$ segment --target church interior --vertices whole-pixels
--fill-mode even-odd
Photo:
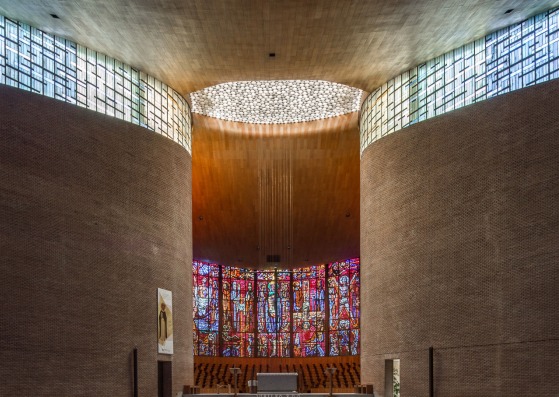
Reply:
[[[0,396],[151,396],[344,397],[359,395],[386,397],[559,396],[559,58],[559,0],[371,0],[261,0],[0,0]]]

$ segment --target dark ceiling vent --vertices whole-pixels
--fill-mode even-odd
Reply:
[[[280,255],[267,255],[267,262],[270,263],[279,263],[280,261]]]

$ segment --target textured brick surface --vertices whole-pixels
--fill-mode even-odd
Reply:
[[[139,391],[142,396],[157,395],[157,360],[173,360],[173,393],[182,389],[182,384],[191,384],[193,371],[192,350],[191,268],[192,258],[191,206],[191,157],[180,145],[140,127],[54,100],[0,85],[0,352],[0,396],[132,396],[132,350],[139,348]],[[173,291],[175,355],[167,356],[157,354],[157,287]]]
[[[362,332],[361,359],[362,383],[374,383],[379,396],[384,394],[384,359],[401,358],[401,389],[403,397],[428,396],[428,347],[434,346],[435,396],[501,396],[524,395],[559,396],[559,228],[559,101],[559,82],[555,81],[488,100],[412,126],[378,141],[364,152],[361,163],[361,222]]]

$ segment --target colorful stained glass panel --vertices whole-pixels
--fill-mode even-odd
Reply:
[[[360,292],[359,269],[359,259],[352,259],[344,261],[332,263],[328,265],[328,274],[329,312],[330,316],[329,325],[330,347],[329,355],[333,356],[359,354],[359,327],[360,309],[359,296]]]
[[[201,262],[193,262],[193,312],[194,334],[194,354],[204,356],[214,356],[218,355],[219,339],[218,341],[219,329],[219,265]]]

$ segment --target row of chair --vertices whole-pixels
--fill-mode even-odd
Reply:
[[[257,379],[255,374],[265,372],[298,372],[299,392],[320,392],[327,391],[330,386],[326,368],[331,367],[337,368],[332,377],[332,387],[339,392],[353,392],[355,385],[360,384],[360,366],[358,361],[348,362],[314,362],[310,359],[302,360],[298,362],[295,360],[291,363],[254,363],[247,359],[245,363],[241,362],[214,362],[195,362],[194,381],[203,391],[215,393],[224,385],[233,385],[234,380],[229,368],[236,367],[242,369],[237,381],[239,392],[248,392],[248,381]]]

